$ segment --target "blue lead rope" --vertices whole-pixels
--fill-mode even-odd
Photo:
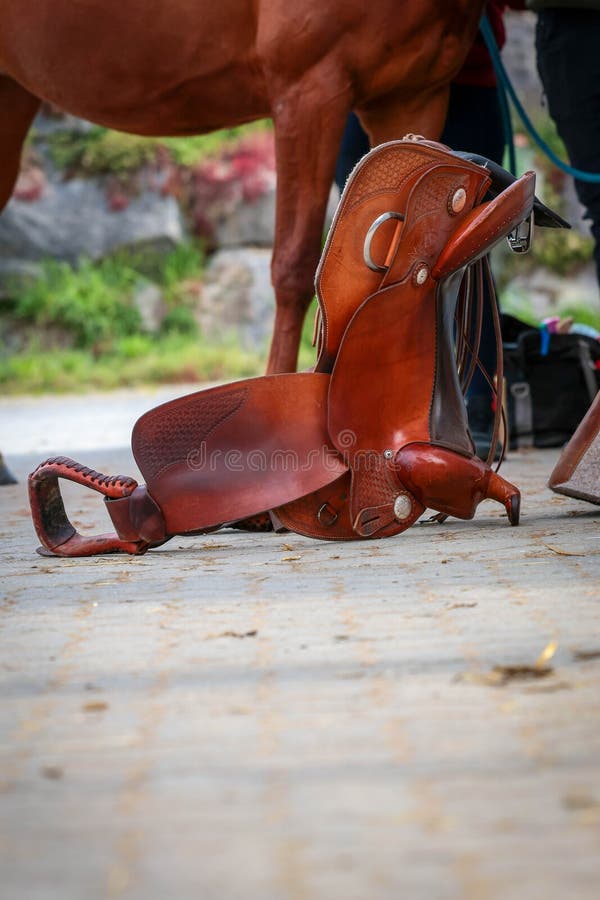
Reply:
[[[509,166],[512,174],[516,175],[516,164],[512,126],[508,99],[509,97],[526,130],[532,139],[553,163],[560,169],[578,180],[593,183],[600,183],[600,173],[592,173],[580,170],[561,160],[535,128],[519,100],[502,61],[498,47],[487,15],[484,13],[480,23],[480,29],[491,57],[498,81],[499,91],[499,98],[502,115],[504,131],[509,153]]]

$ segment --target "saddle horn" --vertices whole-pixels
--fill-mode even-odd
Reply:
[[[515,182],[517,178],[497,163],[482,155],[463,151],[451,151],[457,157],[474,163],[487,169],[491,179],[489,194],[493,199],[498,196]],[[535,197],[533,205],[534,223],[539,226],[544,227],[571,229],[571,224],[556,213]]]

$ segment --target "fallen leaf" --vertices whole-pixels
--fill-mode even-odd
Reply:
[[[579,661],[588,661],[593,660],[600,659],[600,649],[590,649],[588,650],[575,650],[573,653],[574,658]]]
[[[509,665],[503,666],[499,665],[487,672],[467,672],[459,676],[459,680],[471,683],[481,684],[491,686],[502,686],[513,680],[526,680],[536,678],[541,678],[551,674],[554,670],[550,668],[544,669],[537,669],[533,666],[521,665]]]
[[[558,645],[556,641],[551,641],[546,646],[534,664],[534,669],[543,669],[548,661],[553,657],[557,649]]]
[[[564,690],[572,690],[572,685],[565,681],[558,681],[545,684],[531,686],[524,689],[525,693],[552,693]]]
[[[491,686],[502,686],[511,681],[539,679],[544,678],[554,673],[554,669],[546,664],[554,655],[558,646],[557,642],[553,641],[548,643],[533,665],[523,664],[497,665],[487,672],[468,672],[458,676],[458,680]]]
[[[86,712],[100,712],[106,710],[108,707],[108,703],[101,701],[92,701],[83,705],[82,709]]]
[[[582,557],[587,554],[582,553],[567,551],[560,548],[555,547],[544,542],[542,542],[545,547],[553,552],[558,555],[574,557]]]
[[[462,608],[472,608],[478,606],[477,602],[458,602],[448,605],[446,608],[450,610]]]
[[[230,637],[238,639],[242,639],[250,637],[254,637],[258,634],[258,630],[254,629],[246,632],[239,632],[228,630],[218,634],[210,634],[206,636],[205,640],[213,639],[217,639],[225,637]]]
[[[585,809],[596,808],[600,806],[600,802],[592,796],[582,793],[574,793],[566,794],[562,799],[562,804],[566,809],[575,810],[581,810]]]
[[[282,558],[281,561],[296,561],[301,559],[302,557],[299,555],[295,556],[287,556]]]
[[[64,773],[60,767],[54,766],[43,766],[40,771],[41,775],[46,778],[52,780],[58,780],[62,778]]]

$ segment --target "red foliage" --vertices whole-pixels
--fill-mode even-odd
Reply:
[[[28,202],[34,202],[40,199],[43,194],[46,187],[47,181],[46,177],[42,169],[39,166],[33,165],[23,169],[19,175],[14,191],[13,196],[18,200]]]
[[[241,203],[254,203],[273,186],[275,179],[275,154],[273,136],[268,132],[259,132],[244,138],[216,158],[211,158],[200,163],[188,171],[186,181],[189,206],[195,232],[210,241],[216,223]]]
[[[112,212],[120,212],[127,208],[130,202],[131,196],[119,186],[111,186],[106,189],[106,197],[109,208]]]

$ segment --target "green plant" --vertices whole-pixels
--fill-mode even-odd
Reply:
[[[228,145],[237,141],[243,136],[257,130],[266,130],[271,127],[268,119],[249,124],[191,137],[170,137],[164,138],[142,137],[95,126],[85,131],[58,131],[43,138],[47,142],[51,159],[58,168],[71,174],[86,175],[112,174],[121,177],[132,173],[145,166],[156,162],[162,149],[166,149],[169,157],[176,165],[191,166],[210,156],[217,155]]]
[[[559,308],[561,318],[571,317],[578,323],[588,325],[600,331],[600,311],[592,309],[587,305],[568,305]]]
[[[565,275],[571,272],[580,265],[590,260],[593,253],[593,239],[576,231],[565,231],[561,229],[543,229],[539,229],[533,242],[531,258],[533,262],[544,266],[560,275]]]
[[[185,335],[196,335],[198,332],[198,326],[191,310],[184,306],[176,306],[167,312],[161,324],[161,331],[166,334],[175,333]]]
[[[217,155],[230,145],[246,135],[254,132],[271,130],[272,124],[270,120],[261,120],[241,126],[224,129],[206,134],[186,138],[176,137],[165,138],[160,141],[169,151],[174,162],[179,165],[186,166],[193,166],[208,157]]]
[[[200,279],[203,271],[205,262],[203,250],[199,243],[190,241],[179,245],[163,259],[160,274],[158,280],[165,290],[165,296],[168,301],[176,301],[181,294],[180,287],[183,282]]]
[[[168,294],[179,282],[189,279],[201,278],[205,263],[204,249],[200,241],[194,239],[180,243],[167,252],[153,245],[142,245],[117,251],[109,257],[116,265],[135,270],[140,275],[158,284],[165,289]]]
[[[54,325],[64,328],[72,334],[75,346],[81,348],[91,348],[121,336],[133,333],[141,327],[140,314],[131,302],[131,294],[140,276],[132,269],[110,259],[98,264],[83,259],[76,270],[66,263],[51,260],[43,263],[43,275],[39,280],[25,287],[16,304],[14,316],[42,327]]]
[[[132,172],[156,160],[158,145],[157,140],[143,138],[95,126],[84,132],[58,131],[46,137],[51,158],[57,167],[71,174],[83,174],[87,175],[110,174],[121,176]]]

